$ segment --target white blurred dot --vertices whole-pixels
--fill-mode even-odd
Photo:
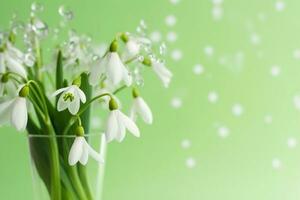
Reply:
[[[176,5],[181,2],[179,1],[181,0],[169,0],[171,4]]]
[[[174,26],[176,24],[177,20],[175,16],[174,15],[170,15],[165,18],[165,22],[167,26]]]
[[[280,73],[281,71],[279,66],[273,66],[272,65],[271,70],[270,72],[273,77],[277,77]]]
[[[208,97],[209,102],[213,103],[217,102],[217,101],[219,97],[218,93],[214,91],[210,91],[212,92],[209,92]]]
[[[171,32],[167,33],[167,41],[171,42],[175,42],[177,39],[177,34],[174,32]]]
[[[150,39],[154,42],[160,42],[162,37],[161,33],[159,31],[155,31],[150,34]]]
[[[181,146],[183,149],[187,149],[190,148],[191,144],[191,141],[188,139],[184,139],[183,141],[182,139]]]
[[[261,13],[258,14],[258,19],[263,22],[266,21],[266,17],[267,19],[266,14],[262,13]]]
[[[174,97],[171,101],[171,106],[174,108],[180,108],[182,105],[182,100],[178,97]]]
[[[212,10],[212,15],[214,19],[214,20],[218,20],[222,19],[223,13],[223,8],[218,6],[217,7],[213,7]]]
[[[181,60],[183,55],[182,56],[182,51],[178,49],[176,49],[171,52],[171,56],[173,60],[177,61]]]
[[[218,134],[221,138],[225,138],[228,137],[229,133],[230,132],[228,128],[224,126],[220,127],[218,129]]]
[[[267,124],[271,124],[273,120],[273,117],[270,115],[266,115],[264,118],[264,122]]]
[[[277,170],[282,168],[282,163],[280,159],[276,158],[275,157],[272,161],[272,167]]]
[[[216,6],[218,6],[222,4],[223,2],[223,0],[212,0],[212,3]]]
[[[296,147],[298,143],[296,139],[291,137],[287,139],[287,144],[289,148],[295,148]]]
[[[300,110],[300,96],[298,95],[294,96],[294,99],[293,99],[295,107],[296,107],[296,109]]]
[[[295,59],[300,59],[300,49],[296,49],[295,51],[294,49],[293,55]]]
[[[235,104],[235,106],[234,104],[232,108],[232,112],[235,116],[239,116],[242,115],[244,111],[243,106],[239,104]]]
[[[193,70],[194,74],[199,75],[203,73],[204,71],[204,69],[202,65],[200,64],[198,64],[194,66]]]
[[[204,53],[208,56],[212,56],[214,53],[214,48],[211,46],[206,46],[204,49]]]
[[[190,157],[186,159],[186,166],[189,168],[194,168],[196,166],[196,162],[194,158],[192,157]]]
[[[286,6],[285,2],[281,1],[277,1],[275,4],[275,9],[280,12],[281,11],[283,11],[284,10]]]
[[[251,33],[250,40],[253,45],[259,45],[261,42],[261,38],[258,34],[254,33],[252,35]]]

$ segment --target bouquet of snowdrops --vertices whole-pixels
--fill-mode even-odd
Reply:
[[[26,131],[31,137],[39,136],[52,137],[48,141],[30,140],[31,155],[39,176],[45,185],[50,198],[55,200],[66,199],[94,199],[89,190],[84,167],[90,157],[101,163],[105,162],[102,154],[94,149],[86,138],[89,131],[91,105],[96,102],[101,102],[109,113],[104,137],[106,142],[115,141],[122,142],[127,131],[139,138],[140,131],[135,122],[139,115],[146,124],[151,124],[153,119],[151,110],[139,93],[141,87],[142,69],[147,67],[150,74],[155,72],[166,88],[169,84],[172,74],[165,66],[160,54],[155,54],[151,40],[147,38],[145,25],[143,21],[135,33],[122,32],[116,34],[103,53],[95,46],[90,38],[84,35],[80,35],[64,24],[58,29],[49,29],[46,23],[39,18],[37,13],[42,10],[41,5],[33,4],[30,18],[26,23],[13,19],[9,30],[0,32],[0,125],[9,123],[19,131]],[[130,88],[130,92],[133,98],[132,106],[127,116],[120,106],[120,101],[117,96],[124,88]],[[52,45],[54,39],[61,30],[68,31],[68,37],[63,42],[59,41],[51,48],[52,52],[45,54],[42,47],[43,41],[50,37]],[[72,18],[72,13],[68,12],[63,8],[58,11],[65,17],[65,23]],[[71,137],[72,142],[59,141],[56,137],[66,137]],[[46,59],[46,54],[52,54],[51,59]]]

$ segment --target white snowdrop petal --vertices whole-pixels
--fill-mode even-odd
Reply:
[[[57,109],[59,112],[64,110],[68,107],[69,103],[70,102],[65,101],[63,98],[63,97],[65,93],[64,93],[59,97],[57,105]]]
[[[138,128],[134,122],[120,111],[118,110],[117,114],[116,112],[119,121],[121,124],[121,121],[124,125],[129,131],[130,132],[135,136],[138,137],[140,137],[140,132]]]
[[[167,87],[168,87],[169,84],[173,75],[162,63],[154,63],[153,65],[153,69],[158,76],[161,80],[162,81],[164,86]]]
[[[137,116],[136,111],[137,113],[136,108],[136,104],[135,101],[129,111],[129,117],[134,121],[136,121]]]
[[[138,111],[140,115],[144,121],[144,122],[148,124],[152,124],[153,120],[153,116],[151,110],[147,104],[144,100],[143,98],[139,97],[138,96],[135,100],[135,101],[137,105]]]
[[[104,163],[104,160],[102,155],[96,151],[85,141],[83,142],[85,142],[85,146],[87,149],[90,156],[94,159],[100,163]]]
[[[125,67],[121,61],[118,54],[115,52],[113,52],[109,54],[106,56],[110,56],[108,58],[108,62],[106,68],[107,66],[107,74],[110,81],[115,85],[117,85],[122,80],[123,72],[123,68],[125,68]]]
[[[82,103],[85,103],[86,101],[86,96],[82,90],[80,88],[76,86],[77,87],[76,91],[78,95],[79,96]]]
[[[68,87],[63,87],[65,88],[61,88],[55,91],[51,96],[54,97],[63,92],[67,90],[68,89],[70,88]]]
[[[130,86],[132,83],[132,78],[127,69],[124,68],[123,73],[123,79],[124,81],[126,86]]]
[[[104,72],[105,66],[107,62],[107,58],[105,57],[100,61],[99,65],[98,63],[94,64],[91,68],[91,73],[89,75],[89,83],[93,86],[94,86],[100,83],[100,78],[102,73]]]
[[[128,41],[125,46],[127,54],[126,59],[128,59],[135,56],[139,53],[140,47],[140,46],[136,41],[131,39],[131,40]]]
[[[105,133],[106,135],[107,142],[111,142],[116,137],[118,129],[118,124],[115,111],[111,111],[109,117],[108,116],[107,129]]]
[[[89,156],[89,152],[87,147],[84,145],[83,144],[82,150],[82,154],[79,160],[79,161],[82,165],[86,165],[88,161]]]
[[[7,55],[6,54],[6,58],[7,66],[11,71],[16,73],[24,77],[27,77],[27,74],[25,69],[23,65],[14,59]]]
[[[80,106],[80,98],[77,96],[75,96],[73,101],[69,103],[68,108],[69,112],[73,115],[76,115],[79,110]]]
[[[4,55],[3,53],[0,53],[0,73],[4,73],[5,72],[5,68]]]
[[[73,166],[74,165],[78,162],[82,155],[83,149],[83,143],[85,139],[82,137],[76,137],[71,147],[68,158],[69,165]]]
[[[122,142],[124,139],[126,135],[126,128],[124,124],[117,118],[118,124],[118,131],[116,136],[116,140],[119,142]]]
[[[11,122],[15,128],[19,131],[25,130],[27,123],[28,117],[27,110],[26,99],[22,97],[17,97],[14,102],[13,104],[11,118]]]
[[[9,100],[11,101],[7,101],[0,104],[0,125],[2,125],[8,122],[9,122],[11,114],[11,109],[14,102],[14,100]]]

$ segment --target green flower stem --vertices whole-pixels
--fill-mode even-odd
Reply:
[[[44,94],[41,89],[39,85],[36,81],[32,80],[30,80],[26,83],[28,84],[32,84],[36,87],[38,94],[39,97],[41,98],[43,107],[44,107],[44,112],[45,110],[47,118],[46,120],[50,119],[48,118],[49,114],[45,98]]]
[[[36,63],[35,68],[36,72],[35,70],[37,80],[41,80],[41,76],[40,69],[42,66],[42,58],[40,45],[39,41],[37,37],[36,36],[34,42],[35,42],[36,58]]]
[[[128,64],[137,59],[138,57],[139,56],[135,56],[125,61],[124,64]]]
[[[111,98],[111,94],[107,93],[105,93],[100,95],[99,95],[93,98],[84,104],[80,109],[77,115],[80,116],[90,105],[90,104],[96,100],[105,96],[110,96]]]
[[[125,85],[123,85],[123,86],[114,91],[113,94],[115,95],[120,92],[126,88],[128,87]]]

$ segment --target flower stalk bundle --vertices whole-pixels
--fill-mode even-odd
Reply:
[[[61,31],[68,31],[68,38],[63,43],[58,41],[53,50],[53,54],[48,63],[41,44],[48,38],[54,39],[59,29],[54,29],[54,35],[46,24],[37,16],[41,9],[41,5],[33,4],[29,22],[13,21],[9,30],[0,32],[0,125],[10,124],[19,131],[26,131],[31,136],[46,136],[48,140],[30,140],[31,155],[39,176],[45,185],[51,199],[56,200],[75,199],[90,200],[94,199],[90,190],[85,167],[90,157],[100,163],[105,162],[102,154],[94,149],[86,137],[90,131],[91,106],[95,103],[102,103],[108,113],[107,124],[104,131],[106,143],[115,140],[121,143],[124,139],[127,131],[140,138],[140,131],[135,122],[138,116],[147,124],[151,124],[153,120],[152,112],[145,100],[140,95],[142,74],[142,70],[153,71],[167,88],[173,75],[165,66],[164,62],[160,60],[160,55],[156,55],[151,40],[146,37],[144,23],[138,28],[144,30],[137,33],[120,32],[114,37],[103,53],[93,43],[87,36],[81,36],[64,26],[60,27]],[[121,103],[118,97],[119,93],[125,89],[129,91],[133,101],[128,117],[122,109]],[[71,142],[57,139],[64,136],[73,138]],[[64,22],[70,20],[69,14]],[[23,42],[18,41],[21,37]]]

